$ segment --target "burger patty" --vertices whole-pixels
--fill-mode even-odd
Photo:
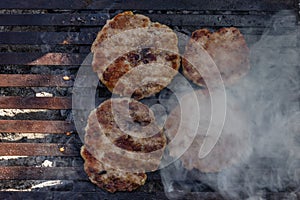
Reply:
[[[211,123],[211,105],[209,95],[204,93],[202,90],[195,91],[198,102],[191,101],[193,94],[186,94],[181,100],[182,104],[174,109],[168,117],[165,126],[165,132],[169,141],[172,141],[177,134],[181,135],[180,144],[177,144],[178,148],[170,149],[169,150],[170,155],[174,157],[178,156],[178,153],[183,146],[187,146],[188,141],[193,141],[189,147],[180,158],[185,168],[190,170],[194,168],[206,173],[218,172],[230,166],[239,162],[242,158],[246,158],[251,150],[249,143],[249,134],[246,123],[245,117],[239,108],[237,102],[230,98],[227,102],[226,118],[221,135],[213,149],[205,158],[201,159],[198,156],[200,148],[205,138],[212,139],[212,136],[206,136],[208,128]],[[193,116],[196,116],[198,111],[195,104],[198,103],[200,110],[200,118],[198,122],[198,127],[195,138],[191,133],[190,124],[197,119]],[[179,126],[181,126],[180,130],[184,133],[179,133]],[[189,111],[183,114],[182,110]]]
[[[153,112],[145,105],[135,100],[127,98],[114,98],[105,101],[89,114],[88,123],[86,129],[84,149],[81,154],[85,161],[85,170],[91,181],[100,187],[111,192],[120,191],[130,191],[145,183],[146,177],[145,172],[154,171],[158,168],[166,143],[166,138],[163,133],[156,124]],[[95,173],[103,170],[106,171],[105,175]]]
[[[184,54],[184,58],[182,62],[183,68],[183,74],[197,85],[204,86],[206,85],[204,80],[198,69],[202,70],[211,66],[213,61],[217,67],[226,86],[234,83],[242,77],[248,72],[250,68],[249,59],[249,50],[247,46],[246,42],[243,36],[237,28],[231,27],[229,28],[222,28],[217,31],[213,33],[206,29],[202,29],[194,31],[190,40],[187,46]],[[193,64],[198,66],[193,66],[190,61],[197,57],[201,57],[197,62]],[[195,53],[195,47],[199,52],[203,51],[202,55]],[[207,56],[211,56],[212,61],[206,57]]]
[[[99,187],[113,193],[117,191],[131,191],[143,185],[147,179],[147,175],[144,173],[136,173],[124,172],[120,170],[108,167],[104,164],[98,160],[93,157],[87,150],[83,145],[81,151],[81,155],[85,161],[84,165],[84,169],[88,176],[91,181]]]
[[[132,97],[136,99],[141,99],[152,95],[158,92],[168,85],[177,73],[180,66],[180,58],[177,45],[178,41],[176,34],[167,26],[157,23],[151,22],[149,18],[145,16],[137,14],[135,15],[131,12],[125,12],[119,14],[112,19],[108,20],[106,24],[98,34],[92,46],[91,50],[94,54],[92,65],[94,70],[103,84],[112,92],[123,96]],[[116,86],[121,78],[132,70],[138,71],[138,75],[136,74],[122,82],[117,88]],[[152,71],[156,72],[154,77],[143,83],[142,82]],[[162,67],[168,68],[169,72],[161,75]],[[149,71],[136,69],[144,65]],[[140,77],[137,82],[136,77]],[[137,83],[141,83],[138,85],[133,85]]]

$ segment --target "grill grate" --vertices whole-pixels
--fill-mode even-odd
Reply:
[[[157,21],[168,25],[180,32],[189,34],[196,29],[204,27],[215,29],[222,27],[235,26],[240,28],[250,46],[259,40],[265,28],[270,26],[269,20],[275,12],[282,10],[296,11],[298,3],[294,0],[254,0],[250,1],[240,0],[223,1],[213,0],[209,1],[201,0],[174,1],[170,0],[161,1],[157,0],[147,1],[119,0],[114,2],[107,0],[102,1],[84,0],[67,0],[63,1],[49,0],[28,0],[24,1],[12,0],[0,0],[0,7],[0,74],[0,109],[37,109],[43,112],[54,110],[59,112],[48,119],[41,119],[32,114],[12,116],[8,119],[0,116],[0,132],[3,136],[0,145],[0,156],[25,156],[20,163],[12,161],[8,162],[0,161],[0,183],[5,188],[14,183],[15,187],[23,181],[32,180],[61,180],[63,184],[59,186],[13,192],[5,191],[0,191],[0,199],[96,199],[100,197],[111,199],[166,199],[163,189],[159,173],[150,173],[146,185],[136,191],[113,194],[109,194],[101,190],[89,182],[83,170],[83,162],[79,156],[80,140],[71,121],[70,110],[72,106],[71,95],[73,80],[80,65],[89,52],[90,46],[101,26],[105,24],[106,20],[116,13],[126,10],[132,10],[149,16],[152,21]],[[220,194],[212,191],[195,192],[186,195],[185,199],[222,199]],[[36,97],[31,95],[50,87],[55,97]],[[282,199],[286,193],[266,193],[267,199]],[[292,28],[296,22],[292,20],[288,20],[279,27],[286,29]],[[50,160],[54,163],[52,167],[46,167],[41,164],[43,160]],[[33,136],[37,134],[46,136],[44,140],[28,137],[28,134]],[[23,138],[19,140],[9,140],[9,135],[19,135]],[[295,48],[296,44],[292,41],[286,41],[286,47]],[[28,95],[22,95],[22,90],[34,90]],[[10,91],[17,91],[12,95],[7,95],[6,88]],[[103,91],[105,98],[109,97],[108,91]],[[30,72],[22,75],[22,70]],[[70,79],[64,80],[66,74]],[[64,147],[64,151],[60,151],[60,147]],[[30,163],[32,157],[35,161]]]

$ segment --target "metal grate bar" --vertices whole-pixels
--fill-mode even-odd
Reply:
[[[96,36],[96,35],[100,28],[95,28],[90,31],[94,32],[85,33],[71,32],[72,33],[58,32],[60,33],[52,32],[45,33],[33,32],[0,32],[0,44],[8,44],[13,45],[17,44],[28,45],[40,45],[44,44],[51,45],[55,45],[59,44],[63,45],[64,42],[69,45],[87,45],[85,46],[80,46],[81,50],[83,47],[84,51],[80,51],[90,53],[90,46]],[[248,44],[252,44],[260,40],[261,34],[257,34],[255,33],[247,33],[243,34]],[[296,42],[290,40],[294,39],[294,35],[286,35],[284,36],[276,36],[279,37],[286,37],[287,41],[284,45],[291,47],[296,46]]]
[[[14,109],[12,108],[19,109],[67,109],[71,109],[72,107],[72,98],[66,97],[30,97],[10,96],[0,96],[0,109]]]
[[[190,25],[203,26],[231,26],[256,27],[266,27],[270,26],[268,21],[272,16],[272,14],[249,14],[237,15],[239,14],[231,15],[208,15],[210,14],[201,15],[185,14],[187,15],[175,14],[147,14],[147,16],[151,18],[152,21],[156,21],[162,23],[175,26],[186,26]],[[78,26],[82,27],[87,26],[96,26],[98,27],[105,24],[108,17],[102,14],[29,14],[9,14],[11,15],[4,14],[0,14],[0,25],[6,25],[31,26]],[[293,18],[280,25],[283,27],[293,27],[297,21]]]
[[[11,166],[9,167],[0,167],[0,180],[87,180],[87,176],[84,172],[82,167],[31,167],[15,166]]]
[[[55,191],[47,192],[0,192],[1,197],[5,199],[24,199],[28,200],[35,199],[77,199],[75,200],[84,199],[107,199],[111,200],[130,199],[147,199],[152,200],[159,199],[164,200],[162,199],[167,199],[164,193],[162,192],[153,192],[145,193],[141,192],[123,193],[116,193],[112,194],[105,192],[103,192],[98,190],[94,192],[59,192]],[[217,196],[213,193],[211,193],[211,198],[206,198],[204,197],[200,199],[207,200],[212,200],[212,196],[213,197]],[[208,197],[208,193],[206,196]]]
[[[187,0],[183,1],[163,0],[165,1],[157,0],[148,1],[146,0],[139,1],[133,0],[112,1],[110,0],[96,1],[74,0],[57,1],[55,0],[29,0],[21,2],[17,0],[0,0],[0,7],[6,9],[70,9],[83,9],[98,10],[110,8],[111,9],[142,10],[254,10],[277,11],[284,9],[292,9],[294,5],[294,0],[278,0],[274,1],[270,0],[255,0],[249,1],[237,0],[225,1],[213,0],[209,1],[203,0]]]
[[[0,87],[70,87],[73,85],[73,81],[68,76],[60,75],[50,75],[30,74],[0,74]]]
[[[79,149],[74,147],[74,143],[73,145],[67,144],[63,144],[43,143],[1,143],[0,148],[0,156],[79,156]],[[64,151],[63,152],[58,149],[62,147],[64,147]]]
[[[0,192],[0,196],[6,199],[99,199],[103,198],[112,200],[127,199],[132,199],[134,196],[134,199],[148,199],[152,200],[157,199],[168,199],[163,192],[157,192],[143,193],[138,191],[130,193],[119,193],[111,194],[98,190],[93,192],[60,192],[56,191],[42,192]],[[189,199],[214,200],[220,200],[225,199],[219,193],[213,192],[192,192],[181,199],[185,200]],[[300,193],[298,192],[293,194],[286,192],[279,192],[273,193],[267,192],[269,193],[265,193],[266,199],[275,200],[291,198],[296,199],[300,199]]]
[[[76,44],[86,44],[90,45],[93,41],[95,39],[96,35],[95,33],[89,33],[69,32],[0,32],[0,44],[20,44],[18,45],[27,44],[36,45],[41,44],[45,44],[49,45],[54,44],[61,44],[65,45]]]
[[[26,52],[28,53],[22,52],[11,52],[9,53],[5,52],[1,52],[0,55],[0,64],[6,64],[27,65],[80,65],[85,57],[87,55],[72,53],[36,53]]]
[[[0,120],[0,132],[4,132],[13,133],[18,132],[25,133],[62,133],[75,131],[75,127],[74,126],[71,122],[63,121],[52,121],[32,120]]]

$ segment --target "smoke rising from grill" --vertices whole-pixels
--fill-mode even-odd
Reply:
[[[250,134],[250,143],[249,154],[245,153],[246,156],[239,162],[225,169],[218,173],[203,173],[197,170],[186,171],[180,160],[161,170],[162,178],[166,195],[171,199],[181,198],[186,194],[195,191],[217,191],[226,199],[269,199],[272,192],[285,192],[281,199],[297,199],[295,192],[299,192],[300,188],[300,108],[299,100],[300,98],[300,71],[299,44],[297,45],[299,38],[299,26],[288,26],[295,22],[296,18],[294,13],[280,12],[270,21],[270,28],[266,28],[265,32],[259,41],[254,44],[249,44],[251,52],[251,69],[247,76],[234,85],[226,88],[227,100],[229,104],[237,101],[246,116],[245,120]],[[189,162],[195,162],[195,158],[191,158]],[[221,154],[218,156],[225,156]]]

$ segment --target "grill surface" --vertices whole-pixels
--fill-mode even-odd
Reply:
[[[290,10],[296,14],[297,4],[296,0],[254,0],[250,1],[240,0],[223,1],[213,0],[209,1],[201,0],[174,1],[170,0],[161,1],[157,0],[147,1],[119,0],[114,2],[110,1],[76,0],[69,1],[35,0],[20,1],[16,0],[0,0],[0,73],[0,109],[29,109],[28,113],[0,116],[0,131],[1,135],[0,156],[27,156],[6,160],[0,158],[0,179],[1,189],[20,188],[19,191],[0,191],[0,199],[115,199],[166,199],[160,177],[159,172],[150,173],[146,185],[136,191],[128,193],[109,194],[99,189],[89,182],[83,170],[83,162],[79,154],[81,142],[75,130],[70,112],[72,105],[71,98],[73,81],[77,71],[84,58],[89,52],[90,46],[101,26],[105,24],[106,20],[118,13],[128,9],[149,16],[152,21],[157,21],[168,25],[177,31],[190,35],[192,31],[204,27],[215,29],[222,27],[237,26],[245,36],[249,47],[259,40],[265,28],[270,26],[269,20],[279,10]],[[191,192],[185,199],[221,199],[221,195],[207,188],[202,191]],[[27,191],[30,187],[26,185],[26,181],[33,181],[61,180],[60,184]],[[101,84],[98,88],[100,97],[108,98],[110,94]],[[35,97],[35,93],[43,91],[51,92],[55,97]],[[284,193],[267,193],[268,199],[281,199],[284,195]],[[280,28],[288,29],[293,27],[296,22],[291,20],[286,23],[280,24]],[[286,41],[286,47],[295,48],[297,44],[292,41]],[[49,160],[53,163],[52,167],[43,165],[45,160]],[[64,80],[64,76],[68,76],[71,80]],[[65,151],[59,151],[62,146]]]

